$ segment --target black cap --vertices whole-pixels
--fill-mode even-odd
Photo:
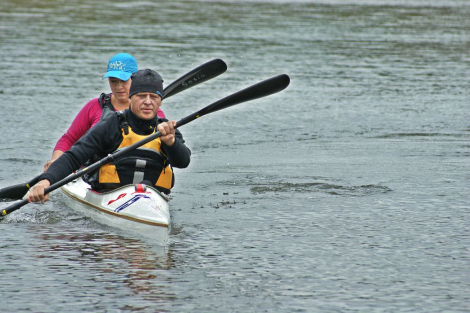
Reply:
[[[163,80],[160,75],[156,72],[150,69],[143,69],[145,70],[140,70],[134,73],[131,77],[132,81],[129,94],[129,99],[133,95],[140,92],[148,92],[155,93],[159,95],[163,98]]]

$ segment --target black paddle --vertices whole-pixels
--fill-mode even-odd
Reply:
[[[227,70],[227,65],[223,60],[219,59],[214,59],[194,69],[176,80],[168,86],[163,90],[164,97],[162,98],[166,99],[184,90],[188,89],[208,80],[216,77],[223,73]]]
[[[188,89],[218,76],[225,72],[227,69],[226,63],[220,59],[215,59],[203,64],[177,79],[163,90],[164,98],[168,98],[184,90]],[[42,174],[40,174],[25,184],[18,184],[0,189],[0,198],[6,198],[16,200],[22,199],[31,187],[38,183],[39,179]]]
[[[39,175],[35,177],[27,183],[19,184],[3,188],[0,191],[0,198],[7,198],[17,200],[22,198],[32,186],[39,182],[39,179],[41,175],[40,173]]]
[[[271,78],[256,84],[217,101],[186,117],[177,122],[176,128],[180,127],[194,120],[203,116],[229,107],[240,103],[249,101],[273,94],[283,90],[289,85],[290,79],[288,75],[283,74]],[[79,170],[75,173],[68,176],[60,181],[53,184],[49,187],[45,189],[44,193],[47,194],[76,179],[89,172],[96,170],[102,166],[143,145],[161,136],[161,132],[157,132],[142,140],[114,153],[110,154],[106,157],[87,167]],[[2,212],[2,216],[9,214],[28,203],[27,199],[24,199],[6,208]]]

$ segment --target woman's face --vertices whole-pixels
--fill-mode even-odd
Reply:
[[[131,79],[124,81],[114,77],[109,77],[111,78],[108,78],[111,91],[114,97],[120,102],[128,102],[129,100],[129,92],[131,84]]]

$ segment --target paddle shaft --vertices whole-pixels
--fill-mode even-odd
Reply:
[[[282,74],[266,80],[235,93],[211,104],[196,112],[185,117],[177,122],[176,128],[180,127],[194,120],[203,116],[229,107],[240,103],[249,101],[273,94],[283,90],[289,85],[290,81],[289,76]],[[157,132],[125,148],[115,152],[87,167],[80,170],[53,184],[45,189],[44,193],[47,194],[76,179],[89,172],[96,170],[102,166],[143,145],[161,136],[161,132]],[[25,199],[6,208],[2,212],[3,216],[7,215],[28,203],[29,202]]]

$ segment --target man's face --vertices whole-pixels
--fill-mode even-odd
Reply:
[[[157,94],[149,92],[139,92],[141,93],[134,94],[131,98],[131,111],[138,117],[145,120],[151,120],[156,116],[162,100],[160,96]]]

